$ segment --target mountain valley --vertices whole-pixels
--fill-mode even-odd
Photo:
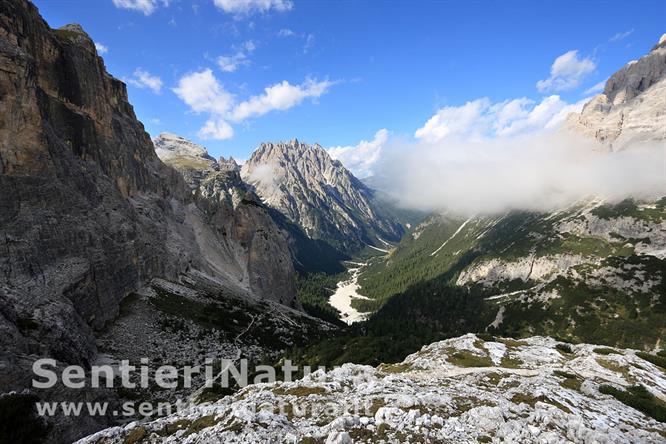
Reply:
[[[260,143],[245,162],[209,154],[220,152],[168,131],[150,136],[128,99],[127,82],[109,74],[99,45],[76,23],[52,29],[29,0],[0,0],[0,369],[0,443],[145,443],[272,442],[345,444],[355,442],[656,443],[666,439],[666,185],[648,195],[586,196],[547,211],[512,207],[499,212],[455,213],[443,202],[438,208],[404,207],[388,176],[358,177],[327,148],[295,139]],[[640,150],[666,153],[666,33],[645,56],[624,66],[606,81],[605,87],[557,130],[593,143],[598,158]],[[163,365],[175,368],[175,385],[168,389],[134,375],[134,387],[91,387],[93,367],[106,364],[119,382],[123,365],[142,366],[156,374]],[[218,359],[249,366],[253,377],[266,368],[278,379],[225,387],[220,381],[230,370],[215,363],[213,383],[202,372],[185,385],[185,368],[204,366]],[[84,368],[82,389],[59,383],[43,390],[35,386],[35,361],[49,359],[58,373]],[[101,415],[39,414],[39,404],[48,402],[104,402],[110,409]],[[177,412],[116,415],[125,403],[175,404],[188,404]],[[299,368],[292,382],[283,371],[286,361]]]

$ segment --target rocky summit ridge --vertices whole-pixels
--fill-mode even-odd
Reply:
[[[580,114],[573,114],[568,117],[566,125],[575,132],[595,139],[611,150],[633,149],[648,144],[665,143],[666,139],[666,65],[666,34],[664,34],[650,52],[638,60],[629,63],[610,77],[606,83],[603,93],[597,95],[586,104]]]
[[[603,348],[588,344],[568,345],[543,336],[520,340],[497,338],[482,338],[469,334],[426,346],[400,363],[376,367],[348,364],[326,372],[318,371],[298,381],[251,385],[235,394],[205,406],[194,406],[177,414],[146,423],[133,423],[103,431],[82,440],[78,444],[125,443],[139,436],[142,443],[296,443],[318,442],[330,444],[364,443],[445,442],[467,443],[490,442],[591,443],[656,443],[665,441],[666,430],[661,422],[622,402],[622,395],[640,391],[641,395],[657,404],[666,401],[666,379],[662,370],[632,350]]]
[[[373,199],[373,191],[361,182],[338,161],[334,160],[320,145],[310,145],[294,139],[288,142],[266,143],[260,145],[241,169],[242,178],[251,185],[266,204],[284,214],[289,220],[298,225],[312,238],[326,240],[345,249],[356,250],[368,244],[382,244],[377,239],[398,240],[403,231],[399,224],[383,213],[382,209]]]

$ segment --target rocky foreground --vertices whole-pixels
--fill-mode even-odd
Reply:
[[[78,443],[179,442],[189,443],[232,442],[346,443],[357,442],[435,442],[646,443],[666,441],[666,425],[641,411],[648,412],[662,421],[666,397],[666,376],[657,356],[629,350],[605,348],[587,344],[569,345],[544,336],[520,340],[497,338],[485,341],[470,333],[462,337],[434,343],[409,356],[401,363],[373,367],[349,364],[326,372],[318,371],[299,381],[252,385],[207,407],[197,406],[158,420],[107,429],[84,439]]]

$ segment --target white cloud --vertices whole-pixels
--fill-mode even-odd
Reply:
[[[531,131],[554,128],[565,119],[570,112],[576,112],[581,109],[586,99],[574,104],[569,104],[561,99],[558,95],[552,95],[542,99],[539,103],[525,97],[496,103],[492,103],[487,97],[468,102],[461,106],[443,107],[420,128],[416,130],[414,136],[418,139],[429,142],[437,142],[449,137],[464,137],[471,140],[513,135],[525,133]]]
[[[380,129],[376,133],[371,141],[361,140],[356,146],[342,146],[330,147],[327,150],[331,157],[340,161],[358,177],[362,178],[372,175],[372,166],[378,161],[383,147],[389,139],[389,131],[386,129]]]
[[[225,72],[234,72],[240,67],[249,65],[250,61],[248,57],[256,48],[256,44],[253,40],[248,40],[241,45],[233,55],[227,56],[219,56],[216,61],[221,70]]]
[[[214,0],[214,4],[219,8],[225,12],[237,16],[237,17],[250,15],[254,13],[266,13],[272,10],[280,12],[292,10],[293,6],[293,2],[290,0]]]
[[[108,47],[101,43],[97,42],[94,43],[94,44],[98,54],[104,54],[108,53]]]
[[[204,112],[217,115],[224,115],[228,112],[232,105],[234,100],[233,96],[228,92],[224,88],[217,80],[210,69],[188,74],[182,77],[173,91],[182,100],[195,112],[199,113]]]
[[[292,30],[287,28],[283,28],[278,32],[278,36],[281,37],[292,37],[296,35],[296,33]]]
[[[631,35],[634,31],[634,29],[633,29],[626,31],[617,33],[609,39],[609,42],[615,42],[620,41]]]
[[[251,97],[247,100],[237,104],[231,114],[231,118],[235,121],[241,121],[251,117],[262,115],[274,110],[285,110],[299,104],[304,100],[308,98],[317,98],[327,92],[334,82],[326,80],[318,82],[310,79],[299,85],[291,85],[289,82],[285,81],[265,88],[263,94]]]
[[[114,5],[118,8],[125,9],[133,10],[141,12],[146,16],[150,15],[158,8],[160,4],[166,7],[170,6],[169,5],[169,0],[112,0]]]
[[[224,140],[232,138],[234,133],[233,129],[227,122],[220,118],[211,117],[199,131],[198,136],[203,139],[209,139]]]
[[[573,89],[580,85],[582,80],[596,69],[596,63],[591,59],[586,57],[580,58],[577,50],[571,50],[557,57],[551,67],[549,78],[537,82],[536,86],[540,92],[551,91],[561,91]]]
[[[439,142],[389,140],[383,149],[380,161],[372,168],[378,177],[391,179],[386,181],[387,191],[403,206],[428,210],[443,209],[464,215],[494,214],[516,209],[545,211],[562,208],[581,199],[596,196],[614,201],[630,196],[639,198],[663,194],[663,161],[666,150],[665,145],[604,153],[600,153],[597,141],[578,138],[563,131],[537,131],[519,136],[472,140],[462,137],[452,137]]]
[[[601,92],[605,89],[606,80],[599,82],[586,90],[585,89],[585,94],[596,94]]]
[[[127,83],[131,84],[137,87],[142,89],[147,88],[157,94],[161,92],[163,84],[162,80],[157,76],[155,76],[144,70],[138,67],[133,73],[133,77],[126,79]]]
[[[309,52],[309,50],[313,48],[315,43],[315,36],[312,34],[308,34],[305,39],[305,42],[303,48],[303,52],[305,53]]]
[[[216,61],[221,70],[225,72],[233,72],[237,70],[241,66],[247,66],[250,62],[244,53],[240,52],[230,56],[219,56]]]
[[[182,77],[172,91],[196,113],[209,113],[209,119],[199,133],[200,137],[204,138],[227,139],[233,136],[233,128],[229,125],[229,121],[238,123],[252,117],[260,116],[274,110],[286,110],[301,103],[305,99],[310,98],[315,99],[327,92],[334,82],[328,80],[319,82],[315,80],[306,80],[302,85],[292,85],[286,81],[264,88],[264,94],[251,97],[245,101],[237,102],[234,96],[226,90],[217,80],[210,69],[188,74]]]

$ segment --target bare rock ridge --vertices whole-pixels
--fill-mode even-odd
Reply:
[[[620,401],[639,389],[646,399],[663,400],[666,380],[658,367],[643,359],[633,350],[601,348],[586,344],[570,346],[545,337],[534,337],[523,340],[496,338],[485,341],[474,335],[468,335],[430,344],[399,363],[375,367],[347,364],[327,372],[319,371],[295,382],[254,385],[210,405],[204,413],[199,405],[151,422],[130,424],[105,430],[81,440],[78,444],[126,443],[134,436],[141,436],[144,443],[205,443],[324,442],[328,443],[379,442],[395,443],[416,442],[476,443],[482,442],[533,443],[652,443],[663,442],[663,424]],[[626,396],[616,399],[618,393]]]
[[[205,148],[179,136],[162,132],[154,141],[157,155],[166,163],[181,173],[192,190],[199,207],[203,209],[205,222],[222,234],[230,248],[229,255],[236,256],[239,263],[247,262],[244,274],[255,294],[265,299],[270,299],[294,307],[299,306],[295,299],[295,273],[290,255],[287,240],[259,199],[245,182],[241,179],[240,168],[232,157],[227,160],[221,157],[219,162],[209,155]]]
[[[646,143],[666,140],[666,65],[666,33],[649,53],[638,60],[629,63],[610,77],[606,83],[603,93],[596,96],[586,104],[580,115],[572,114],[567,121],[567,126],[577,132],[597,140],[612,150],[621,150],[630,147],[639,147]]]
[[[302,227],[309,237],[328,241],[335,245],[348,250],[358,249],[366,244],[382,244],[377,238],[392,240],[399,239],[403,231],[401,227],[383,213],[381,208],[373,202],[373,191],[350,173],[339,161],[333,160],[321,146],[302,143],[295,139],[286,143],[265,143],[260,145],[241,169],[242,178],[252,185],[266,204],[282,213],[291,221]]]
[[[148,135],[135,115],[124,84],[107,73],[102,59],[97,55],[93,42],[77,24],[54,30],[41,18],[35,6],[25,0],[0,0],[0,207],[0,364],[0,392],[20,391],[31,383],[30,365],[38,357],[51,356],[63,364],[89,364],[96,357],[95,332],[117,317],[121,300],[156,277],[176,281],[185,273],[200,272],[232,294],[256,299],[265,298],[295,307],[293,267],[283,251],[283,240],[263,208],[254,199],[242,197],[234,205],[227,179],[240,181],[237,169],[217,171],[202,184],[202,191],[195,195],[177,171],[161,162]],[[73,435],[90,426],[82,419]]]

